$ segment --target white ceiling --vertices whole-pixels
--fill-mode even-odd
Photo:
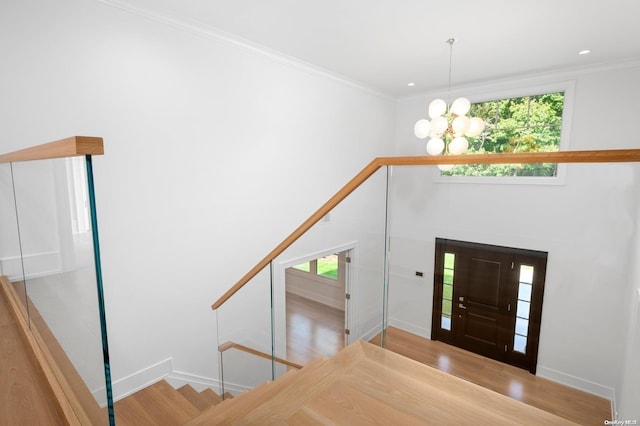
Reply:
[[[640,0],[460,0],[456,1],[396,0],[102,0],[108,3],[117,3],[180,21],[195,23],[216,32],[229,33],[257,45],[280,52],[395,97],[407,96],[427,90],[446,88],[448,83],[449,46],[445,41],[453,36],[457,40],[453,49],[453,86],[545,71],[640,59]],[[589,55],[577,55],[583,48],[592,50]]]

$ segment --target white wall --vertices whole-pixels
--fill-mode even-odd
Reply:
[[[60,159],[53,161],[36,161],[3,166],[0,181],[3,205],[0,220],[0,230],[2,237],[0,244],[0,270],[12,280],[21,280],[25,277],[32,278],[61,272],[65,265],[73,264],[73,254],[66,185],[67,181],[64,172],[65,160]],[[15,207],[20,214],[16,218]],[[18,232],[17,222],[21,227]]]
[[[632,260],[630,256],[636,222],[637,198],[640,181],[629,164],[608,165],[568,165],[565,184],[551,186],[533,185],[451,184],[434,182],[434,172],[426,167],[419,170],[395,169],[392,219],[391,320],[430,335],[434,238],[441,237],[545,251],[549,253],[538,364],[538,374],[611,398],[619,382],[623,352],[611,349],[625,347],[626,327],[615,313],[625,310]],[[494,85],[493,92],[499,92],[505,87],[519,87],[570,80],[576,81],[569,149],[640,148],[639,140],[627,137],[635,130],[633,113],[640,91],[637,79],[640,67],[636,65],[573,75],[549,76]],[[413,123],[426,115],[426,106],[433,95],[399,101],[397,112],[396,154],[423,154],[424,143],[413,136]],[[488,85],[480,88],[466,88],[472,100],[479,100],[493,89]],[[424,278],[415,278],[415,271],[424,271]],[[616,123],[609,126],[600,126],[596,123]]]
[[[624,366],[621,373],[620,385],[616,388],[618,419],[625,420],[640,420],[640,264],[637,260],[640,255],[640,230],[636,225],[635,232],[635,244],[631,253],[631,268],[629,287],[624,294],[627,298],[627,312],[622,312],[619,316],[622,326],[626,325],[626,342]],[[640,208],[638,208],[636,216],[636,223],[640,223]],[[640,189],[634,197],[640,205]],[[636,166],[636,176],[640,175],[640,166]]]
[[[381,95],[274,57],[200,34],[172,27],[94,1],[62,0],[54,3],[41,0],[6,0],[0,6],[0,50],[4,55],[0,75],[1,152],[6,152],[72,135],[92,135],[104,137],[106,154],[94,161],[113,378],[116,382],[172,357],[172,369],[207,378],[217,378],[215,316],[209,305],[376,155],[388,155],[392,149],[395,102]],[[292,196],[296,198],[296,209],[286,207]]]

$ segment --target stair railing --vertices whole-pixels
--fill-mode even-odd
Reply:
[[[348,310],[350,333],[349,340],[363,338],[368,340],[377,334],[383,347],[385,343],[385,331],[388,320],[388,308],[390,240],[389,224],[390,220],[390,182],[393,167],[474,164],[573,163],[615,163],[640,162],[640,149],[621,149],[615,150],[570,151],[554,152],[403,157],[380,157],[373,160],[252,268],[237,282],[213,303],[212,308],[216,313],[218,332],[218,342],[236,341],[269,355],[258,361],[247,358],[224,359],[224,371],[219,371],[226,389],[239,390],[252,387],[266,380],[273,380],[287,371],[277,364],[279,359],[295,359],[287,354],[285,306],[283,265],[291,266],[291,261],[317,251],[319,247],[334,247],[358,239],[349,227],[360,227],[360,235],[366,235],[367,241],[357,241],[356,256],[360,259],[357,274],[358,294],[351,294]],[[367,214],[355,222],[343,223],[344,211],[354,207],[361,211],[363,203],[367,204]],[[324,223],[330,215],[330,226]]]
[[[5,242],[0,257],[2,291],[11,302],[14,313],[59,407],[59,411],[67,424],[115,424],[104,302],[93,173],[92,156],[104,154],[103,138],[76,136],[0,155],[0,193],[5,201],[0,207],[6,230],[13,221],[13,228],[4,236]],[[60,304],[75,299],[77,310]],[[84,214],[81,225],[77,220],[73,213]],[[72,364],[72,359],[82,359],[82,363]],[[96,324],[96,330],[89,330],[89,324]]]

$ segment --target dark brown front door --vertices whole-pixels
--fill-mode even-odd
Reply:
[[[535,372],[547,253],[542,252],[441,239],[436,239],[432,339],[446,342],[470,351]]]

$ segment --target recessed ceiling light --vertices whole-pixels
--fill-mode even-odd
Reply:
[[[591,51],[589,49],[585,49],[580,51],[579,50],[579,55],[585,55],[590,53]]]
[[[415,86],[415,83],[413,82],[411,82],[407,84],[409,85],[407,86],[411,87]]]

